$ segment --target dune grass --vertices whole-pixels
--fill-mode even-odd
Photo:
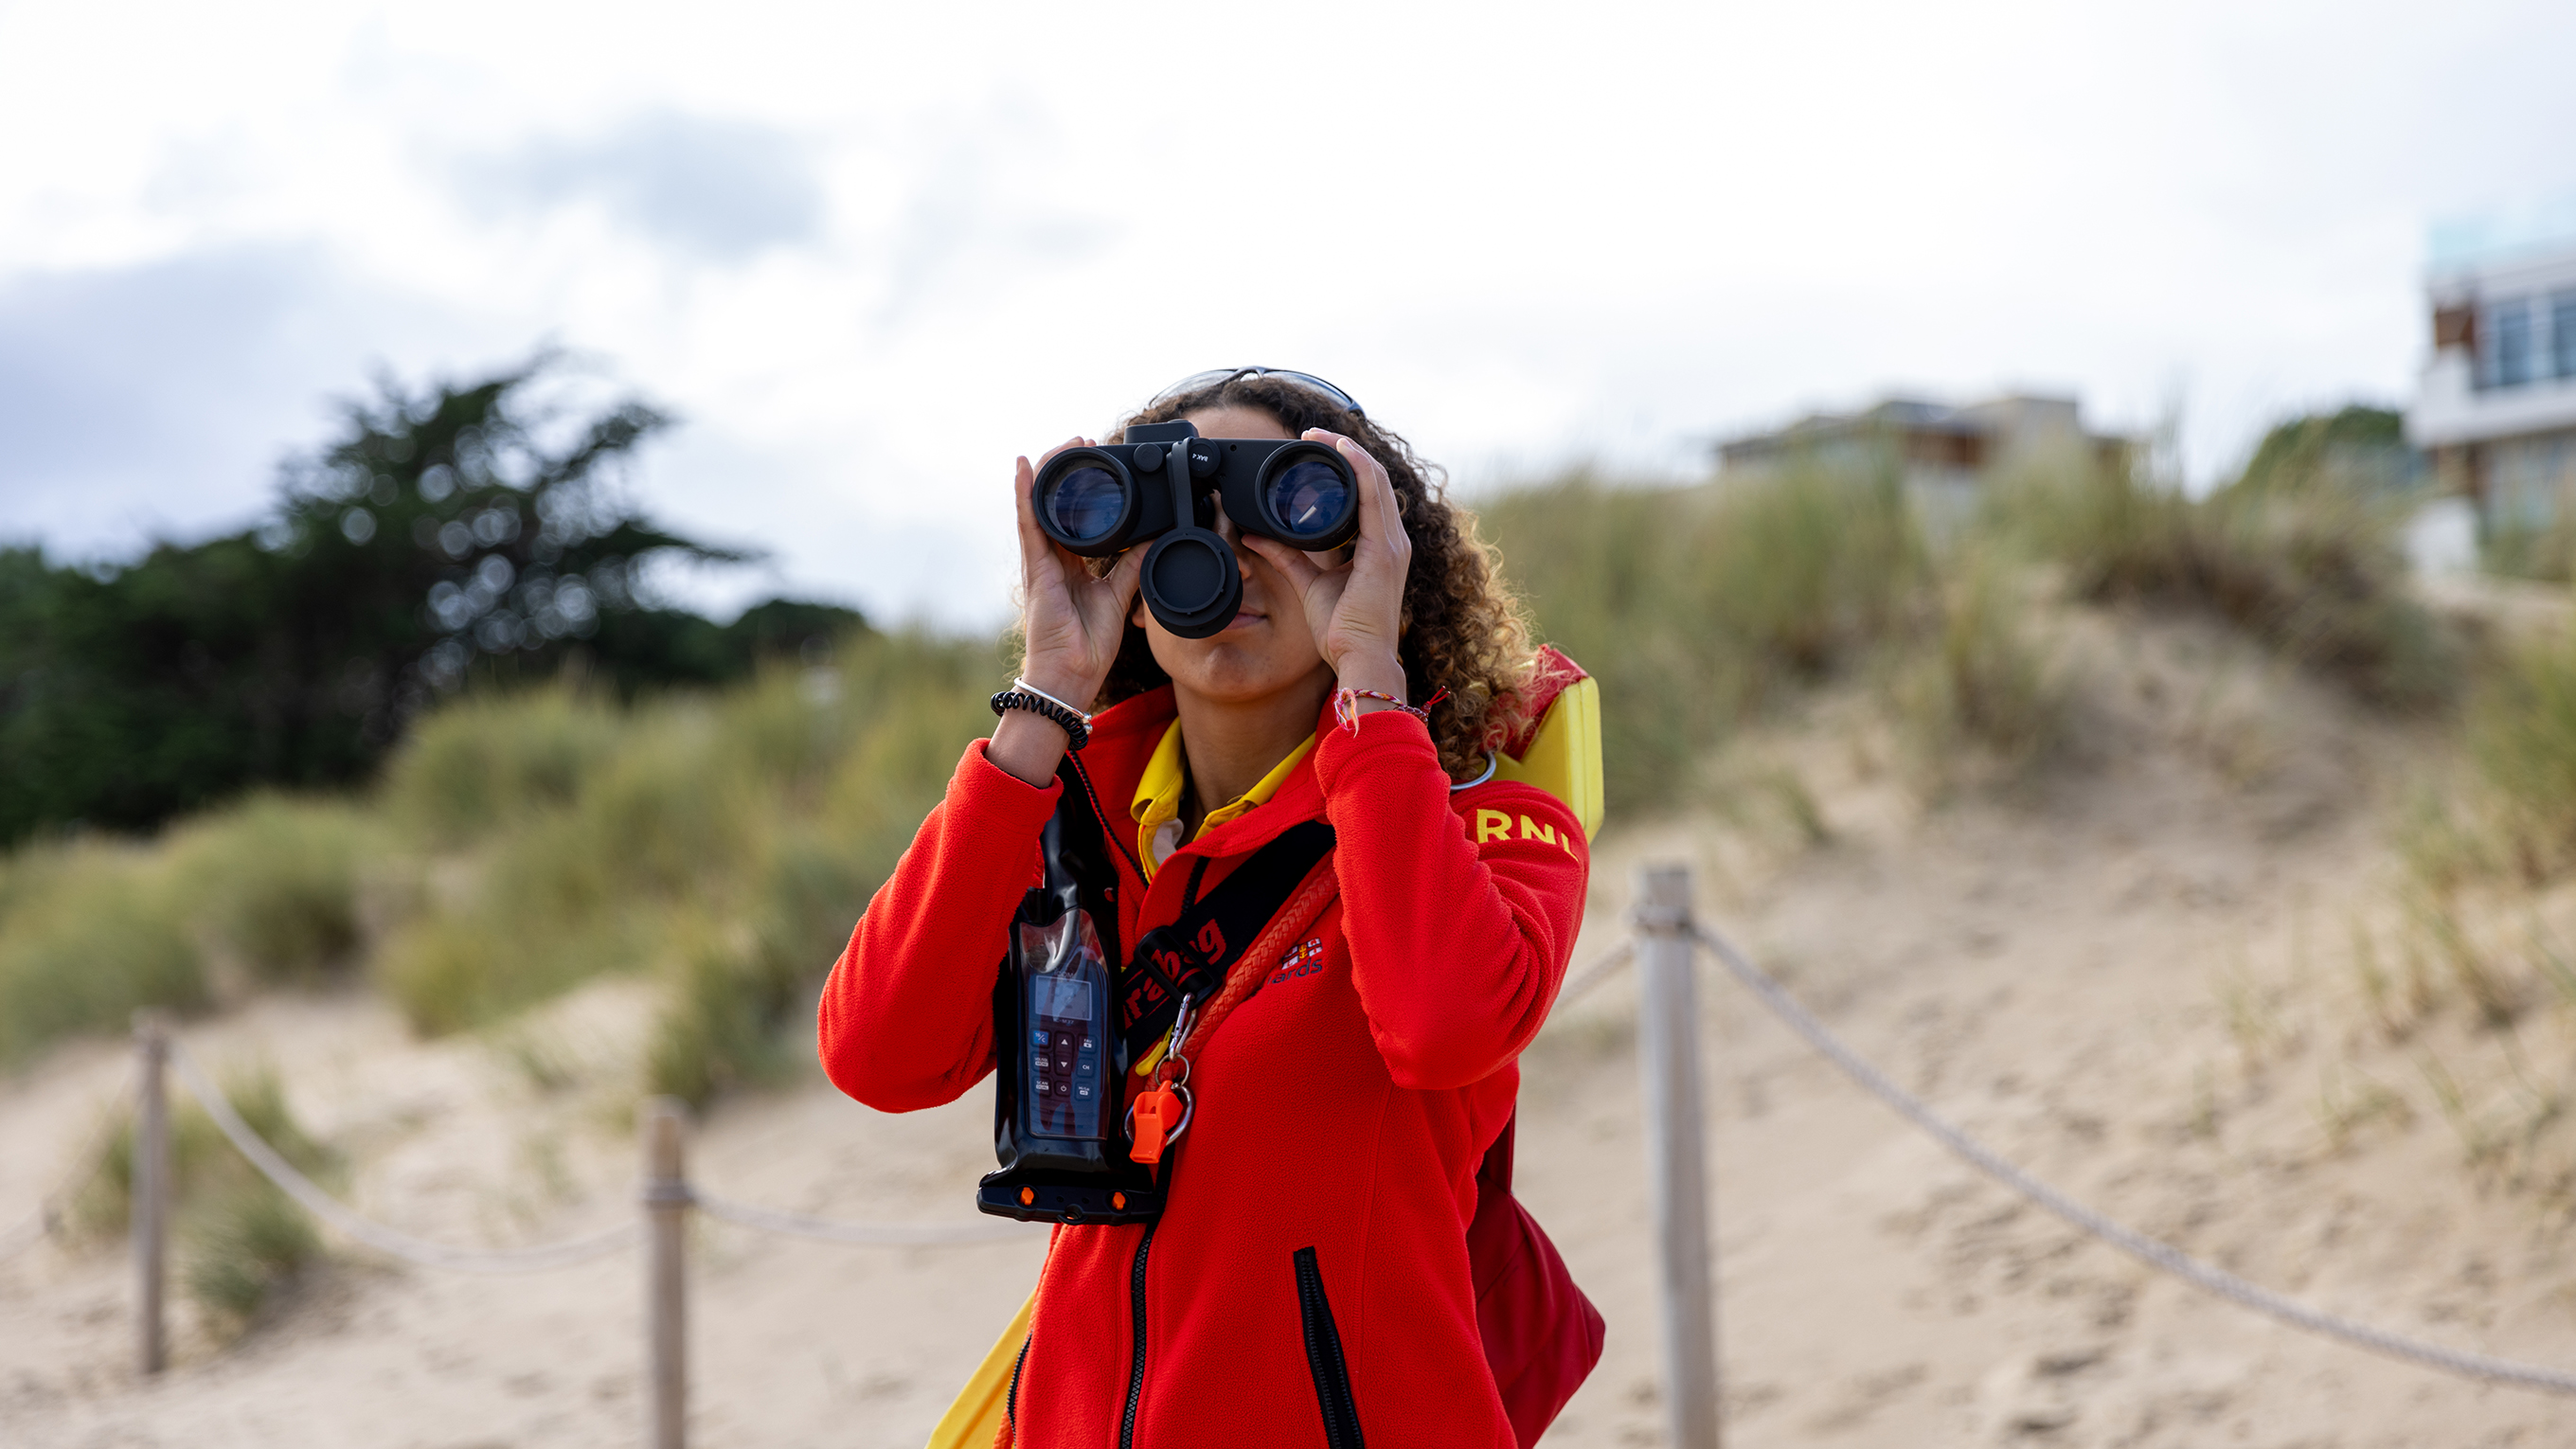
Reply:
[[[17,1061],[56,1038],[77,1033],[122,1030],[140,1005],[199,1008],[210,999],[202,954],[189,932],[169,861],[159,852],[109,841],[85,840],[24,848],[0,864],[0,1065]]]
[[[2484,830],[2471,826],[2471,839],[2453,844],[2448,862],[2424,847],[2427,874],[2444,863],[2456,870],[2509,865],[2531,884],[2545,881],[2576,865],[2576,639],[2555,635],[2509,645],[2473,696],[2466,718],[2470,752],[2485,797],[2472,807],[2483,819]],[[2461,831],[2453,817],[2446,815],[2421,825],[2429,843],[2443,840],[2440,830]]]
[[[509,707],[497,701],[422,739],[433,765],[398,765],[387,793],[441,844],[452,885],[392,932],[377,960],[377,980],[419,1029],[432,1034],[485,1024],[607,970],[666,972],[670,1003],[648,1054],[647,1086],[700,1103],[726,1085],[770,1079],[800,1054],[774,1048],[943,785],[958,748],[990,721],[983,703],[999,666],[988,645],[891,634],[853,639],[827,667],[775,667],[744,688],[716,696],[674,696],[608,714],[551,690],[524,701],[544,749],[515,749]]]
[[[2131,468],[2072,459],[2035,464],[2000,482],[1989,494],[1982,528],[2060,566],[2072,596],[2093,601],[2128,601],[2209,611],[2262,643],[2341,683],[2369,703],[2406,711],[2438,711],[2456,699],[2464,674],[2461,651],[2407,589],[2393,501],[2340,485],[2333,474],[2321,474],[2303,486],[2231,487],[2199,500],[2142,478]]]
[[[382,793],[383,810],[408,834],[428,846],[459,846],[481,838],[509,823],[574,800],[593,771],[613,753],[622,732],[618,712],[575,687],[559,685],[520,693],[469,695],[423,721],[389,765]]]
[[[2032,582],[1989,548],[1972,548],[1953,554],[1938,596],[1938,623],[1891,665],[1891,702],[1902,740],[1913,756],[1916,776],[1936,793],[1948,790],[1981,764],[1997,779],[2008,780],[2046,761],[2064,740],[2072,690],[2068,671],[2037,634]]]
[[[1916,520],[1892,474],[1799,467],[1772,478],[1680,489],[1625,488],[1584,474],[1488,500],[1480,509],[1484,530],[1502,551],[1506,573],[1530,600],[1541,634],[1595,674],[1602,688],[1606,795],[1613,811],[1648,809],[1688,797],[1702,755],[1751,711],[1861,660],[1885,641],[1917,631],[1937,613],[1931,561]]]
[[[2480,545],[2481,565],[2488,573],[2546,583],[2565,584],[2576,578],[2576,519],[2563,514],[2546,525],[2507,525],[2493,529]]]
[[[184,1097],[173,1103],[169,1133],[172,1222],[180,1284],[220,1332],[237,1333],[323,1254],[322,1240],[310,1219],[234,1150],[200,1106]],[[306,1133],[289,1108],[279,1076],[264,1064],[225,1073],[220,1084],[233,1107],[253,1130],[307,1175],[329,1180],[341,1166],[338,1156]],[[76,1228],[99,1238],[125,1232],[131,1217],[135,1123],[129,1103],[117,1109],[114,1127],[101,1136],[97,1161],[70,1213]]]
[[[265,1183],[230,1188],[210,1198],[181,1222],[179,1237],[183,1280],[187,1293],[210,1317],[234,1332],[248,1326],[279,1292],[291,1286],[323,1252],[319,1233],[305,1211]]]
[[[140,1004],[201,1010],[234,986],[322,983],[356,966],[426,1035],[495,1023],[605,972],[652,973],[669,986],[644,1085],[699,1102],[731,1085],[773,1079],[805,1051],[788,1038],[847,931],[943,787],[962,743],[990,727],[984,696],[1008,671],[990,641],[861,632],[820,663],[779,663],[726,692],[668,694],[621,705],[570,682],[468,696],[421,722],[371,791],[337,801],[258,795],[175,827],[155,846],[84,839],[40,843],[0,860],[0,1067],[73,1033],[121,1030]],[[2459,658],[2401,587],[2387,514],[2323,485],[2236,490],[2197,503],[2080,460],[2024,469],[1970,528],[1932,545],[1892,471],[1803,465],[1686,489],[1625,487],[1583,473],[1487,498],[1477,509],[1541,630],[1601,679],[1608,802],[1618,818],[1688,807],[1723,787],[1701,771],[1738,726],[1839,675],[1888,680],[1900,723],[1928,759],[1983,757],[2016,768],[2047,758],[2064,732],[2067,680],[2035,619],[2057,596],[2207,609],[2384,704],[2431,708],[2450,696]],[[2493,770],[2570,776],[2524,789],[2533,810],[2576,791],[2571,724],[2488,727]],[[2560,821],[2532,817],[2525,834],[2576,846],[2576,801]],[[2556,708],[2537,674],[2525,680],[2523,715]]]
[[[17,1062],[65,1035],[122,1030],[140,1005],[202,1011],[226,980],[249,987],[324,983],[359,963],[420,1032],[437,1035],[493,1022],[607,971],[667,972],[673,987],[645,1086],[701,1101],[724,1085],[770,1078],[801,1052],[768,1049],[801,1008],[867,900],[942,789],[962,742],[990,726],[983,700],[1003,671],[990,643],[871,632],[846,641],[827,664],[776,666],[726,693],[677,693],[616,707],[569,683],[469,698],[425,721],[371,794],[329,801],[260,794],[178,825],[152,844],[84,838],[30,846],[0,860],[0,1066]]]
[[[195,1011],[212,1003],[216,962],[236,964],[252,985],[317,981],[350,964],[361,947],[360,880],[376,850],[376,832],[360,805],[263,794],[183,824],[153,847],[92,837],[37,844],[0,861],[0,1065],[11,1064],[65,1034],[123,1030],[139,1006]]]
[[[181,827],[168,843],[183,911],[201,926],[207,944],[232,954],[259,982],[309,984],[350,964],[362,940],[359,900],[363,871],[380,849],[374,822],[352,802],[261,794],[225,811]]]

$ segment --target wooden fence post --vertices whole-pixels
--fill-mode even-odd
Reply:
[[[166,1258],[170,1177],[166,1069],[169,1046],[169,1017],[159,1010],[145,1008],[134,1013],[134,1034],[138,1058],[136,1111],[131,1160],[129,1210],[137,1294],[137,1361],[140,1374],[147,1377],[162,1373],[168,1360],[165,1306]]]
[[[1641,992],[1639,1041],[1646,1105],[1650,1192],[1658,1251],[1667,1442],[1676,1449],[1718,1449],[1721,1439],[1715,1309],[1704,1152],[1703,1098],[1690,879],[1687,866],[1666,864],[1641,867],[1637,884]]]
[[[684,1238],[689,1195],[684,1162],[684,1104],[670,1097],[656,1097],[647,1102],[643,1127],[645,1167],[644,1204],[646,1214],[648,1343],[650,1391],[650,1449],[685,1449],[687,1393]]]

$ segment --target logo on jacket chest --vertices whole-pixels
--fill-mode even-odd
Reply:
[[[1323,968],[1324,944],[1320,937],[1313,937],[1284,953],[1278,969],[1270,976],[1265,984],[1278,985],[1293,979],[1309,976]]]

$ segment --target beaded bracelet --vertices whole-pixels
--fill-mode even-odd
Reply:
[[[1091,720],[1089,716],[1050,695],[1027,684],[1024,679],[1014,679],[1012,688],[996,693],[990,700],[991,709],[998,716],[1008,709],[1018,709],[1033,713],[1058,725],[1068,735],[1068,749],[1079,750],[1087,743]]]

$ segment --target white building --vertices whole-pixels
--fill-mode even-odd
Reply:
[[[2405,419],[2407,440],[2428,455],[2440,485],[2474,500],[2487,535],[2545,528],[2576,505],[2576,204],[2563,204],[2546,212],[2437,228],[2427,273],[2433,349]]]

